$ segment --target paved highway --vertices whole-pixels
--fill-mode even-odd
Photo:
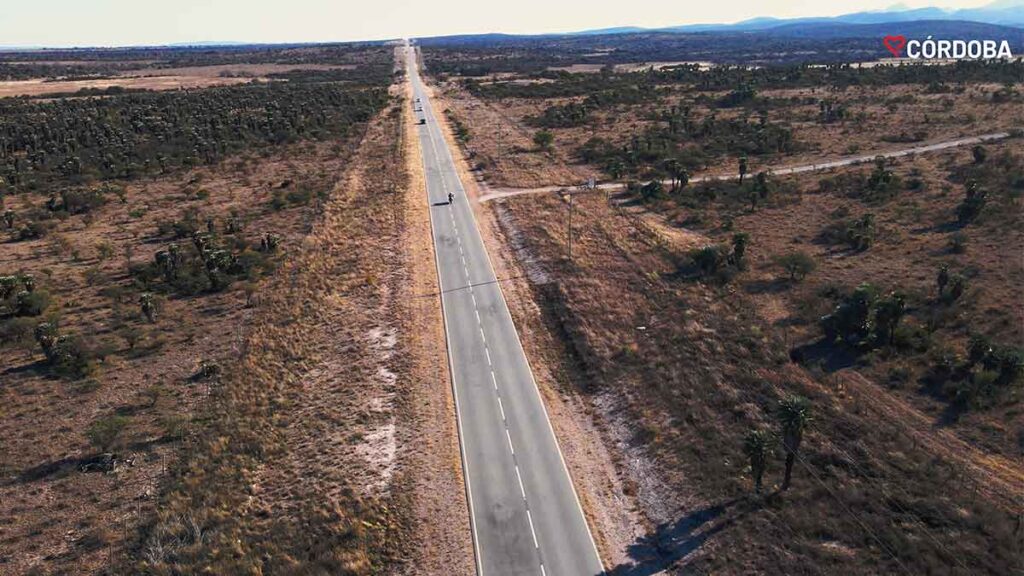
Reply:
[[[436,122],[436,116],[420,78],[413,50],[407,47],[407,69],[415,97],[416,117],[427,121],[417,127],[422,150],[453,387],[478,573],[487,576],[537,575],[562,576],[594,576],[604,571],[530,368],[476,224],[473,212],[457,173],[452,155]],[[454,202],[448,204],[448,193],[454,194]]]

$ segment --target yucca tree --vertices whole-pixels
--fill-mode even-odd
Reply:
[[[783,447],[786,453],[785,472],[782,489],[787,490],[791,482],[792,469],[798,454],[804,432],[811,421],[811,405],[809,400],[801,396],[793,395],[785,398],[780,402],[777,414],[777,418],[781,428]]]
[[[775,441],[774,435],[769,431],[761,429],[753,429],[748,432],[744,438],[743,450],[745,455],[748,457],[755,486],[755,493],[761,493],[763,475],[766,470],[767,464],[773,452],[773,445]]]
[[[143,293],[140,298],[140,305],[141,311],[148,321],[150,323],[155,323],[157,310],[155,299],[152,293]]]
[[[739,158],[739,182],[741,186],[745,176],[748,170],[748,159],[746,155],[744,155]]]
[[[948,265],[942,265],[937,275],[936,280],[938,288],[939,297],[942,297],[944,293],[946,287],[949,282],[950,278],[949,268]]]

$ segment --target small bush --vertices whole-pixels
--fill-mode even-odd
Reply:
[[[19,293],[16,297],[15,315],[23,317],[34,317],[42,315],[46,310],[50,303],[50,296],[48,292],[44,290],[35,290],[31,292],[24,291]]]
[[[108,452],[115,446],[123,432],[129,423],[129,418],[119,415],[110,415],[98,419],[93,422],[86,431],[86,435],[91,445],[99,452]]]
[[[0,344],[10,344],[28,342],[31,340],[37,322],[34,318],[28,317],[15,317],[0,322]]]
[[[964,254],[967,250],[967,244],[968,240],[966,235],[961,232],[956,232],[950,236],[948,244],[949,252],[955,254]]]

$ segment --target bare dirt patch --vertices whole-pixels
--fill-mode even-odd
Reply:
[[[91,80],[69,80],[51,81],[41,80],[0,81],[0,97],[29,96],[39,96],[51,94],[65,94],[74,93],[84,89],[92,89],[101,90],[113,87],[129,89],[164,90],[172,90],[241,84],[255,80],[265,80],[265,78],[208,76],[162,75],[119,78],[110,78]]]
[[[143,68],[136,70],[130,70],[120,73],[119,77],[147,77],[168,76],[199,77],[215,78],[236,76],[254,78],[264,77],[271,74],[277,74],[294,71],[314,71],[347,70],[355,69],[357,65],[307,64],[236,64],[159,68]]]

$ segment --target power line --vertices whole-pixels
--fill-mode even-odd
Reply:
[[[885,487],[881,482],[875,481],[868,476],[863,469],[849,453],[834,445],[834,449],[847,459],[848,462],[858,469],[863,479],[870,483],[874,483],[882,494],[903,513],[912,517],[914,521],[918,524],[929,538],[941,549],[945,552],[965,570],[969,573],[970,569],[961,559],[935,537],[933,533],[929,530],[925,522],[916,514],[906,509],[897,501],[887,495]],[[903,496],[909,498],[912,496],[906,491],[901,489]]]
[[[877,542],[882,549],[886,551],[893,560],[902,568],[904,572],[912,576],[914,575],[895,554],[878,536],[875,532],[856,515],[835,493],[831,488],[827,486],[798,453],[794,452],[796,458],[819,484],[840,504],[849,516],[853,517],[856,522]]]

